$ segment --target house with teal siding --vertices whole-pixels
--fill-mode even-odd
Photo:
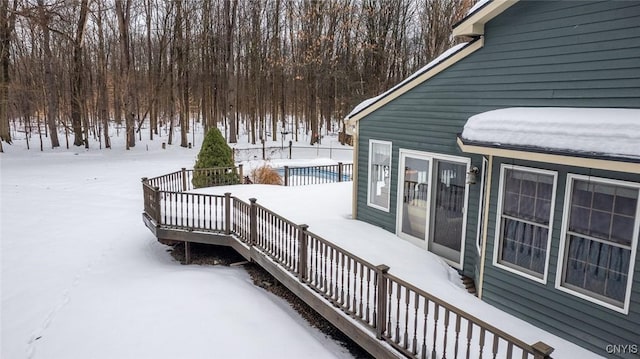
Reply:
[[[454,28],[454,35],[465,40],[390,90],[357,106],[345,120],[347,128],[354,137],[354,170],[353,218],[379,226],[437,256],[466,276],[474,279],[479,298],[501,309],[601,355],[626,358],[640,356],[640,256],[638,248],[640,225],[640,1],[506,1],[490,0],[474,10]]]

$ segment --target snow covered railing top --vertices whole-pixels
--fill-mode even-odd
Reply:
[[[470,314],[458,307],[434,296],[390,273],[387,265],[375,265],[308,230],[308,226],[295,223],[260,205],[253,198],[247,203],[229,194],[217,195],[180,191],[174,189],[189,188],[185,169],[152,179],[143,178],[144,214],[152,227],[179,231],[183,236],[212,234],[225,235],[247,247],[250,258],[266,258],[280,270],[295,278],[297,282],[316,293],[333,307],[348,315],[370,336],[386,342],[400,353],[413,358],[442,357],[481,357],[484,352],[493,357],[547,359],[554,349],[540,341],[531,345]]]

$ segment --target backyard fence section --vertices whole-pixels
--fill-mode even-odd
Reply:
[[[300,167],[293,167],[285,166],[282,174],[283,180],[285,186],[292,186],[317,184],[352,181],[353,177],[353,164],[344,164],[341,161],[337,164],[331,165]]]
[[[530,345],[389,273],[390,268],[385,265],[374,265],[309,231],[308,226],[296,224],[259,204],[255,198],[246,203],[228,193],[224,195],[214,195],[186,192],[193,188],[194,171],[183,170],[159,177],[142,179],[144,204],[143,220],[157,238],[231,246],[247,259],[258,263],[294,293],[374,356],[378,358],[410,357],[415,358],[475,358],[486,357],[547,359],[554,349],[541,342]],[[350,176],[351,168],[345,170],[344,165],[335,165],[324,170]],[[217,170],[202,173],[241,173],[241,171]]]

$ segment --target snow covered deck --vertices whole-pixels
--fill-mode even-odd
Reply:
[[[481,352],[495,354],[501,357],[545,357],[534,353],[541,342],[553,348],[553,357],[599,357],[592,353],[490,306],[465,291],[457,273],[438,257],[411,244],[380,228],[350,218],[351,183],[341,183],[291,187],[260,185],[242,185],[207,188],[180,194],[151,188],[148,181],[142,183],[145,190],[145,224],[160,238],[230,245],[245,257],[258,263],[330,321],[376,357],[393,357],[405,355],[416,357],[441,357],[447,352],[463,356],[478,357]]]

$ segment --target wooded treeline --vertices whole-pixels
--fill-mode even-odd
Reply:
[[[169,145],[175,132],[180,135],[179,144],[186,147],[188,130],[194,121],[201,121],[205,127],[224,124],[229,142],[235,142],[241,125],[247,130],[253,143],[262,138],[275,137],[279,131],[294,131],[301,125],[310,132],[312,144],[318,137],[320,129],[336,130],[340,120],[357,104],[388,89],[454,44],[450,29],[468,10],[474,0],[256,0],[248,1],[111,0],[0,0],[0,151],[3,142],[11,143],[10,121],[22,123],[25,129],[48,137],[52,147],[60,147],[59,133],[64,133],[67,145],[88,146],[90,137],[99,139],[102,147],[110,147],[110,123],[123,124],[127,137],[127,148],[134,146],[142,128],[152,140],[162,126],[169,129]]]

